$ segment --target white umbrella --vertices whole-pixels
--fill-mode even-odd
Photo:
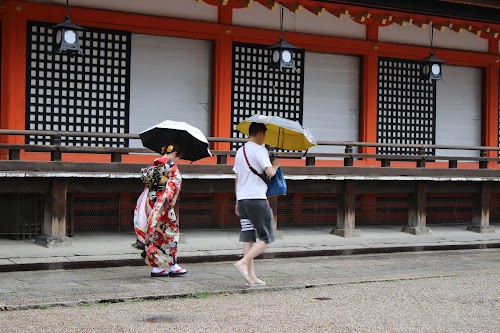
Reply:
[[[145,130],[139,134],[144,147],[148,148],[156,152],[161,154],[161,147],[171,144],[177,144],[182,152],[182,159],[193,161],[212,156],[212,155],[208,147],[209,145],[207,138],[205,136],[199,129],[184,122],[179,122],[170,120],[166,120]]]

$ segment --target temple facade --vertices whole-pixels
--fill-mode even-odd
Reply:
[[[358,1],[266,0],[80,0],[24,1],[4,0],[0,2],[1,40],[0,130],[62,131],[96,133],[135,134],[166,119],[184,121],[201,129],[208,138],[244,138],[235,128],[240,121],[253,114],[275,115],[298,121],[309,128],[319,142],[346,141],[391,144],[396,146],[357,147],[354,152],[409,155],[418,153],[412,145],[437,145],[428,154],[444,156],[454,154],[440,145],[499,147],[500,5],[493,1],[430,0],[390,2],[374,0]],[[312,205],[319,224],[331,220],[332,209],[325,193],[298,194],[279,199],[291,206],[301,206],[300,214],[290,208],[283,220],[296,219],[296,224],[305,224],[313,217],[306,214]],[[77,32],[82,54],[56,53],[55,26],[66,18],[85,29]],[[294,53],[295,69],[276,70],[269,67],[270,52],[266,48],[281,39],[299,48]],[[139,140],[79,136],[62,138],[62,145],[109,147],[142,147]],[[186,195],[183,202],[209,206],[231,200],[233,188],[228,188],[225,194],[202,193]],[[48,136],[29,134],[24,136],[0,136],[1,143],[45,145],[51,143]],[[438,80],[422,78],[422,60],[432,55],[444,61]],[[368,216],[359,218],[368,222],[387,201],[384,195],[366,194]],[[64,161],[107,162],[107,156],[82,154],[63,157]],[[19,160],[42,161],[50,159],[47,154],[22,150]],[[217,213],[196,213],[185,205],[195,227]],[[344,149],[333,145],[320,145],[310,149],[309,153],[340,153]],[[118,205],[134,203],[135,193],[116,193]],[[316,166],[340,166],[343,160],[317,157]],[[382,163],[374,157],[353,161],[358,166],[379,167]],[[444,207],[456,205],[463,197],[438,197],[435,202],[447,201]],[[234,150],[237,145],[226,142],[215,142],[212,149]],[[92,195],[76,197],[74,204],[84,210]],[[124,162],[146,163],[151,157],[129,156]],[[461,157],[479,157],[479,150],[463,149]],[[498,157],[498,151],[488,151],[486,157]],[[436,211],[436,221],[449,217]],[[8,159],[7,151],[0,150],[0,158]],[[495,161],[488,168],[500,169]],[[304,163],[292,159],[288,165]],[[98,198],[105,203],[107,194]]]

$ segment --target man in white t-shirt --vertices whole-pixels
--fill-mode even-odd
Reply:
[[[244,242],[243,251],[244,257],[234,264],[239,273],[245,278],[249,287],[265,285],[265,282],[257,278],[254,271],[253,262],[254,258],[263,253],[274,239],[273,224],[273,214],[266,197],[267,185],[263,179],[250,170],[251,166],[259,175],[264,173],[269,177],[273,177],[280,164],[277,158],[271,163],[268,151],[263,144],[267,129],[264,123],[251,123],[249,129],[249,141],[237,151],[233,170],[236,174],[235,187],[237,201],[235,211],[239,216],[241,225],[240,241]],[[256,240],[258,234],[259,241]]]

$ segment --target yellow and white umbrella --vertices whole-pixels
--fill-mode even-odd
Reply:
[[[248,136],[249,136],[249,128],[251,123],[261,123],[265,124],[267,129],[264,143],[270,146],[287,150],[306,150],[317,145],[317,143],[311,132],[296,121],[291,120],[276,116],[265,116],[257,114],[247,118],[237,125],[238,130]]]

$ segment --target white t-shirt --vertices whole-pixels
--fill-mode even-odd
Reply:
[[[267,186],[261,178],[253,173],[249,168],[243,152],[243,146],[236,152],[235,164],[232,170],[237,174],[238,180],[236,188],[236,196],[237,200],[250,199],[266,199]],[[264,145],[259,145],[253,142],[248,142],[244,145],[249,164],[261,175],[266,167],[272,167],[269,156],[269,152]]]

